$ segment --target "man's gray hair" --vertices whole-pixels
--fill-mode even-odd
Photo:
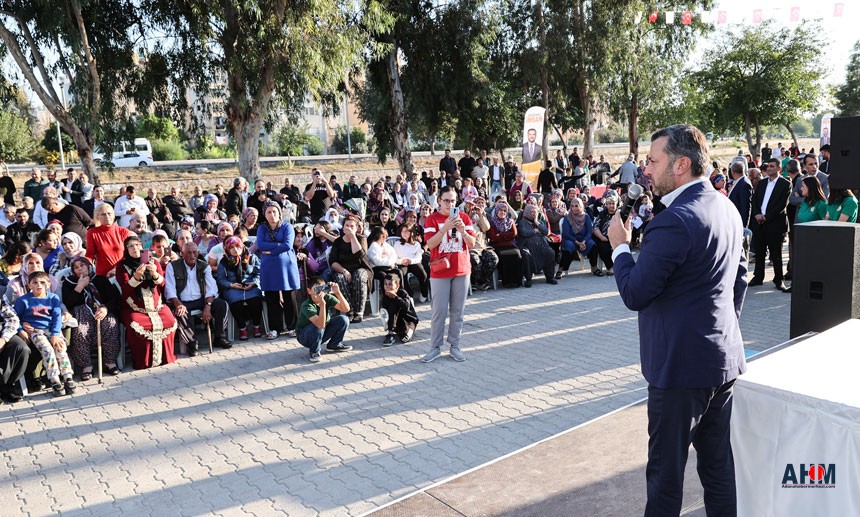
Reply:
[[[658,130],[651,137],[652,142],[663,137],[667,137],[665,151],[670,157],[670,167],[678,157],[688,157],[691,161],[691,176],[698,177],[704,175],[709,162],[708,153],[708,144],[705,136],[696,126],[680,124]]]
[[[745,175],[747,171],[746,163],[737,161],[731,164],[730,168],[731,174]]]

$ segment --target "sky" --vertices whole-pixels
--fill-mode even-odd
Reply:
[[[856,41],[860,40],[860,33],[857,29],[860,21],[860,0],[716,0],[714,11],[726,10],[729,24],[716,27],[730,27],[739,23],[752,23],[754,10],[762,9],[763,18],[773,17],[778,24],[791,27],[797,25],[790,22],[790,9],[798,6],[801,20],[818,19],[829,45],[822,54],[819,66],[825,83],[833,85],[842,83],[845,78],[845,69],[852,49]],[[842,4],[842,17],[833,17],[835,4]],[[704,41],[697,52],[702,52],[707,48],[709,42]]]

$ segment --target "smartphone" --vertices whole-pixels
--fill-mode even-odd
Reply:
[[[459,213],[460,211],[459,207],[452,207],[450,211],[450,216],[452,219],[457,218],[459,217]]]
[[[146,264],[150,262],[150,250],[142,250],[140,259],[142,264]]]

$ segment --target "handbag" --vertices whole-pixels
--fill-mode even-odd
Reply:
[[[441,254],[437,259],[431,260],[429,264],[430,266],[431,273],[440,273],[450,269],[451,265],[450,260],[450,253]]]

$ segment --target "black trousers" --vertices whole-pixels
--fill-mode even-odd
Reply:
[[[758,235],[755,235],[755,247],[756,261],[754,271],[753,280],[759,281],[763,281],[765,274],[765,267],[767,262],[766,253],[768,253],[773,264],[774,274],[773,282],[778,283],[783,281],[782,247],[786,232],[780,228],[769,228],[767,223],[763,226],[758,226]]]
[[[18,393],[19,391],[16,385],[24,373],[27,368],[28,362],[31,355],[29,346],[19,336],[15,335],[5,344],[0,352],[0,392],[7,393],[13,392]],[[41,361],[41,355],[37,353],[36,355]]]
[[[202,310],[205,305],[205,298],[192,301],[181,301],[187,310],[184,316],[178,316],[172,306],[177,324],[176,336],[180,344],[185,345],[195,340],[195,334],[190,311],[197,310]],[[213,342],[218,338],[226,338],[227,314],[228,306],[226,301],[217,297],[213,302],[211,309],[212,319],[212,332]]]
[[[245,327],[250,320],[254,326],[262,326],[263,305],[263,301],[261,297],[255,297],[245,300],[236,302],[230,305],[230,310],[240,329]]]
[[[646,517],[678,516],[681,510],[684,475],[690,443],[697,450],[697,469],[703,487],[706,512],[708,516],[730,517],[737,515],[735,477],[730,438],[730,425],[734,379],[716,388],[690,389],[660,389],[649,385],[647,406],[649,442],[646,473],[647,489]]]
[[[595,240],[595,244],[590,251],[588,256],[591,267],[597,267],[598,261],[598,255],[608,269],[613,268],[614,264],[612,260],[612,250],[611,243],[598,240]]]
[[[287,330],[295,330],[297,313],[296,302],[294,291],[265,291],[265,301],[267,306],[269,323],[269,329],[278,332],[282,332],[285,328],[285,324]]]

